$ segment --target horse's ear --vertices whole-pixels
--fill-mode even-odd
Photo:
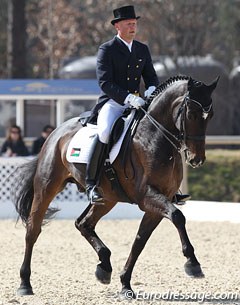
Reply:
[[[211,94],[215,89],[220,78],[220,76],[218,76],[213,82],[213,83],[208,86],[209,93]]]
[[[188,91],[192,91],[191,90],[194,86],[194,82],[192,78],[190,77],[188,81]]]

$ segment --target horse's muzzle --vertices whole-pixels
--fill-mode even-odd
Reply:
[[[191,151],[187,150],[185,152],[186,161],[187,163],[188,164],[194,168],[200,167],[204,163],[206,158],[204,154],[204,156],[201,156],[191,153]]]

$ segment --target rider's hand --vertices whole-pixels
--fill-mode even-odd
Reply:
[[[144,97],[149,98],[156,88],[155,86],[152,86],[148,87],[148,88],[144,93]]]
[[[143,106],[145,105],[145,101],[140,97],[136,96],[133,94],[129,94],[126,98],[124,102],[124,104],[128,103],[135,108],[138,109]]]

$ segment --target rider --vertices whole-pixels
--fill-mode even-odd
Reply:
[[[156,73],[153,66],[151,56],[148,47],[144,44],[138,41],[134,40],[137,29],[137,21],[140,17],[135,15],[135,11],[133,6],[124,6],[113,10],[114,18],[111,22],[118,34],[112,39],[99,47],[97,58],[97,78],[102,91],[101,95],[98,102],[104,103],[97,118],[98,132],[93,141],[86,170],[86,190],[88,197],[91,202],[101,202],[103,199],[96,185],[98,176],[98,170],[103,160],[104,152],[106,146],[109,140],[110,131],[115,120],[123,113],[125,109],[131,106],[137,109],[145,104],[144,99],[139,96],[140,84],[141,76],[143,79],[147,90],[143,93],[145,97],[149,97],[159,83]]]

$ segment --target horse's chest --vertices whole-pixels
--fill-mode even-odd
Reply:
[[[151,155],[149,157],[149,162],[153,171],[159,171],[159,167],[160,168],[165,171],[168,170],[172,171],[171,170],[175,168],[176,164],[176,160],[173,155],[169,154],[163,154],[157,151],[156,151]]]
[[[157,173],[161,172],[166,174],[170,174],[181,169],[181,157],[180,155],[169,142],[165,141],[163,137],[153,133],[149,133],[148,137],[137,136],[136,139],[139,154],[146,171],[148,171],[149,175],[153,173]],[[144,131],[143,129],[141,135]]]
[[[174,165],[177,158],[177,157],[172,148],[173,147],[169,147],[169,145],[161,145],[158,141],[150,140],[145,147],[146,159],[152,164],[156,166],[166,166],[166,167]]]

